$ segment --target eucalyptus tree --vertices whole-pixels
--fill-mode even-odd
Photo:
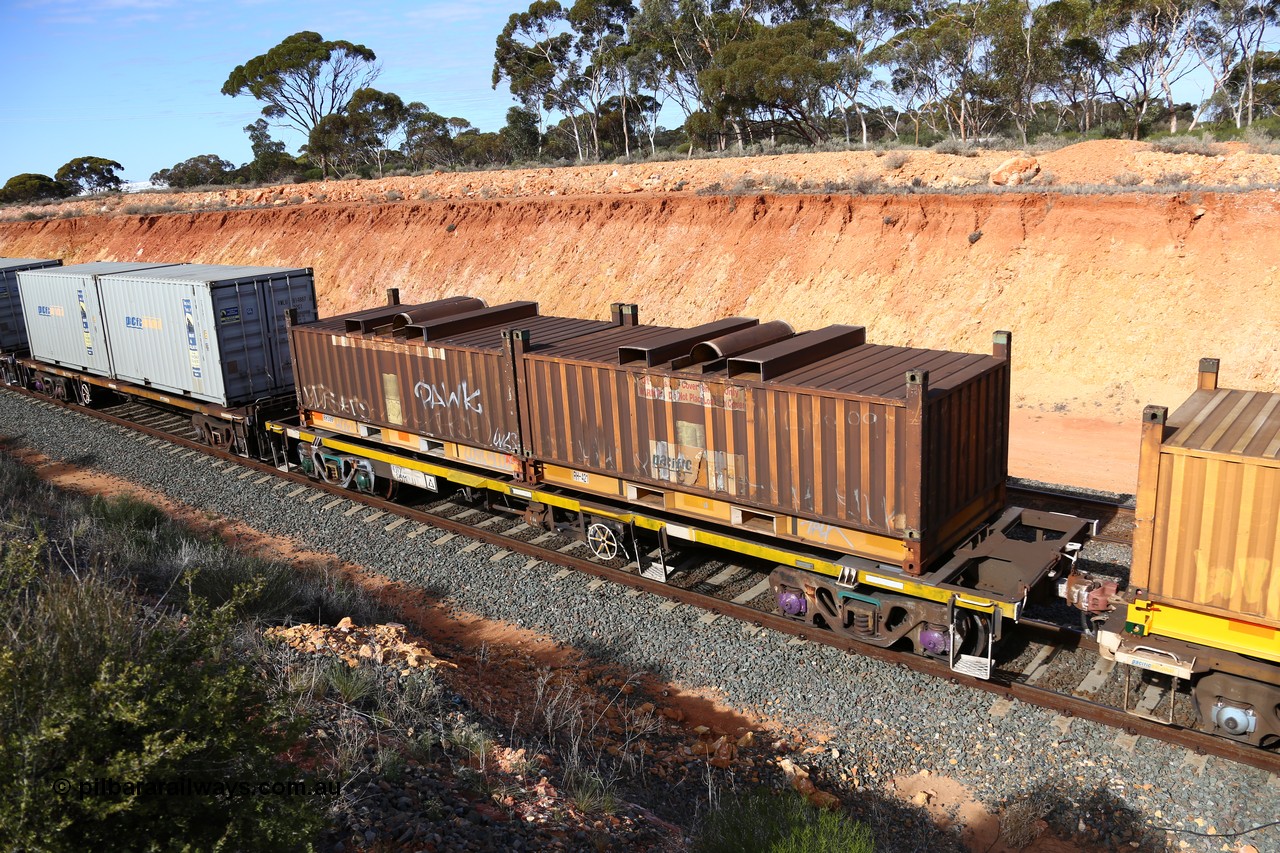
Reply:
[[[74,187],[76,193],[90,193],[119,191],[123,185],[123,179],[116,173],[124,168],[120,163],[105,158],[90,156],[76,157],[58,169],[54,176],[57,181]]]
[[[577,92],[579,69],[574,53],[573,35],[567,30],[565,9],[555,0],[534,0],[526,11],[513,13],[497,38],[492,78],[493,88],[505,81],[514,97],[527,109],[536,112],[545,127],[548,112],[559,112],[569,119],[578,159],[585,159],[584,141],[579,124]]]
[[[221,90],[223,94],[234,97],[246,93],[265,103],[261,114],[279,125],[290,127],[307,136],[322,119],[343,109],[354,91],[369,86],[380,72],[374,52],[365,46],[341,40],[327,41],[316,32],[304,31],[289,36],[268,51],[235,68],[228,77]]]
[[[402,135],[408,114],[407,107],[398,95],[366,87],[358,90],[353,93],[344,110],[351,142],[362,160],[377,170],[379,177],[383,175],[387,160],[393,153],[395,139]]]
[[[700,76],[700,85],[712,98],[712,115],[720,119],[745,121],[754,116],[762,116],[773,126],[780,126],[815,144],[830,137],[825,120],[841,69],[837,59],[847,46],[848,33],[828,19],[801,19],[772,26],[758,26],[752,38],[728,43],[716,53],[711,64]]]
[[[1103,88],[1110,98],[1125,110],[1132,122],[1131,138],[1138,139],[1145,118],[1152,105],[1163,97],[1171,117],[1170,132],[1177,132],[1177,120],[1173,96],[1173,86],[1193,70],[1192,36],[1195,6],[1201,0],[1103,0],[1101,7],[1101,43],[1106,51],[1108,72],[1103,79]]]
[[[1260,57],[1264,56],[1267,37],[1274,29],[1280,17],[1280,0],[1206,0],[1199,8],[1200,14],[1193,25],[1191,44],[1202,65],[1212,76],[1213,90],[1205,104],[1219,97],[1225,101],[1226,109],[1237,128],[1252,125],[1255,114],[1257,81]]]

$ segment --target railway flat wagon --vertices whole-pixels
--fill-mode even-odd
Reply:
[[[1148,407],[1144,413],[1144,438],[1141,452],[1138,515],[1140,526],[1136,541],[1130,585],[1145,591],[1150,599],[1236,619],[1246,618],[1280,630],[1280,535],[1275,522],[1280,516],[1280,394],[1218,388],[1218,360],[1202,360],[1198,390],[1171,415],[1162,407]]]
[[[1280,539],[1276,522],[1280,515],[1280,393],[1219,388],[1217,359],[1202,359],[1196,391],[1171,415],[1166,407],[1149,406],[1144,409],[1130,594],[1127,605],[1116,610],[1098,635],[1103,652],[1136,671],[1160,673],[1191,684],[1203,730],[1264,746],[1280,744]]]
[[[21,271],[57,267],[61,266],[61,261],[56,259],[34,259],[0,258],[0,354],[25,353],[28,347],[26,330],[17,278],[17,273]]]
[[[689,329],[628,324],[555,344],[529,335],[525,357],[532,454],[544,463],[543,479],[854,555],[919,576],[1004,507],[1007,469],[1009,386],[1009,335],[998,332],[992,356],[867,344],[863,327],[835,326],[795,335],[785,323],[732,318]]]
[[[19,271],[17,275],[22,301],[22,309],[32,357],[41,362],[104,377],[113,377],[104,311],[100,299],[98,283],[101,276],[173,266],[169,264],[117,262],[93,262],[83,264]]]
[[[185,264],[117,272],[99,277],[98,286],[111,362],[111,376],[120,381],[165,391],[224,407],[234,407],[293,392],[294,380],[289,348],[287,312],[293,310],[301,323],[317,318],[312,269],[229,265]]]
[[[607,328],[608,322],[541,316],[535,302],[516,302],[490,307],[477,298],[458,296],[412,306],[399,304],[394,293],[387,305],[290,328],[303,426],[314,426],[492,470],[523,475],[524,464],[513,352],[508,328],[528,328],[542,340],[554,342]]]

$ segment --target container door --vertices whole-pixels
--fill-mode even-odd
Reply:
[[[19,274],[21,286],[26,296],[22,301],[24,318],[32,355],[39,360],[103,376],[113,376],[95,276],[88,275],[64,274],[28,277]]]
[[[294,384],[293,366],[285,316],[289,308],[296,310],[298,323],[309,323],[318,319],[313,278],[308,270],[299,270],[272,278],[266,282],[262,296],[265,319],[264,329],[266,337],[265,344],[274,382],[272,393],[287,393]]]
[[[275,381],[267,347],[267,338],[260,295],[267,283],[262,280],[247,280],[217,284],[212,291],[212,322],[215,326],[220,352],[222,373],[228,405],[238,405],[272,393]]]

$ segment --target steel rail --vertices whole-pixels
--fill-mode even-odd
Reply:
[[[22,389],[4,388],[36,400],[169,441],[360,504],[459,535],[694,607],[807,641],[823,643],[842,651],[902,667],[948,682],[1047,709],[1068,717],[1080,718],[1226,760],[1280,774],[1280,754],[1183,727],[1158,723],[1079,697],[1023,683],[1003,672],[986,681],[952,671],[944,662],[905,652],[872,646],[783,617],[650,579],[623,569],[614,568],[419,509],[415,509],[309,478],[299,472],[282,470],[271,464],[229,453],[194,440],[96,410],[61,403]],[[1024,621],[1019,625],[1067,648],[1097,648],[1086,636],[1048,623]]]

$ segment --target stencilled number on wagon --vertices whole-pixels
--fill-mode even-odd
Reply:
[[[854,426],[863,425],[873,425],[878,422],[878,417],[876,412],[872,412],[862,413],[856,410],[850,410],[847,416],[847,423]]]
[[[583,484],[589,484],[589,473],[574,470],[572,474],[573,481]]]

